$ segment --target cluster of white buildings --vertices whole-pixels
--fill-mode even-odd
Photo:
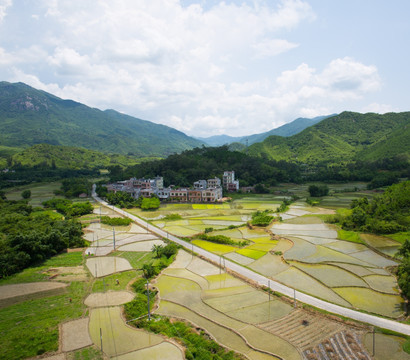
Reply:
[[[164,188],[163,177],[158,176],[153,179],[139,179],[133,178],[107,185],[107,189],[114,192],[121,191],[129,193],[136,199],[140,197],[146,197],[157,196],[160,200],[174,202],[206,203],[211,202],[216,202],[221,200],[223,195],[222,185],[228,192],[239,191],[239,181],[235,179],[234,171],[225,171],[223,177],[223,183],[220,179],[216,177],[212,179],[204,180],[199,180],[194,183],[192,188],[176,188],[172,186]]]

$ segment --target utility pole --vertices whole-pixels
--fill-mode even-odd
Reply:
[[[294,288],[294,308],[296,308],[296,291]]]
[[[113,247],[115,251],[115,229],[113,226]]]
[[[148,317],[149,322],[150,320],[150,304],[149,289],[149,285],[148,278],[146,279],[147,281],[147,301]]]

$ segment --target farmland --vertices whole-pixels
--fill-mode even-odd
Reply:
[[[20,304],[6,304],[0,311],[2,317],[0,346],[6,350],[3,358],[23,358],[45,353],[52,355],[63,354],[69,359],[79,358],[102,359],[103,355],[114,359],[148,358],[175,359],[184,358],[183,347],[174,340],[125,325],[122,307],[136,296],[131,284],[141,276],[144,263],[159,266],[161,262],[151,250],[154,245],[166,246],[166,239],[162,239],[134,223],[127,226],[113,227],[98,223],[99,215],[114,217],[116,213],[112,209],[95,206],[94,214],[81,218],[86,225],[84,237],[91,243],[83,252],[67,253],[46,261],[41,267],[29,268],[1,282],[14,298],[19,298]],[[396,280],[389,270],[396,262],[382,251],[376,253],[372,248],[398,247],[394,240],[360,234],[361,243],[339,239],[338,229],[323,222],[324,218],[332,209],[311,207],[302,202],[293,203],[287,212],[281,214],[283,221],[276,221],[266,228],[250,227],[245,224],[256,210],[276,211],[284,196],[265,195],[240,198],[221,205],[208,205],[168,204],[153,212],[142,212],[136,208],[130,210],[171,234],[191,233],[188,241],[298,290],[343,306],[354,308],[392,318],[401,317],[402,299],[398,296]],[[151,282],[151,288],[159,290],[153,313],[159,323],[165,316],[192,324],[224,347],[250,359],[304,359],[347,358],[352,354],[361,359],[370,359],[372,344],[368,327],[323,315],[298,305],[280,295],[266,292],[181,249],[173,263]],[[401,349],[405,339],[384,334],[377,334],[377,340],[394,350],[398,357],[408,356]],[[33,297],[27,285],[27,294],[21,295],[10,285],[43,283],[46,291]],[[219,244],[200,239],[197,235],[206,230],[208,235],[223,235],[232,240],[234,245]],[[34,327],[45,327],[41,334],[41,342],[29,335],[19,336],[33,330],[24,318],[23,313],[34,314],[28,319]],[[49,305],[58,310],[51,321],[48,313]],[[6,329],[12,321],[16,327],[9,334]],[[49,282],[65,286],[48,286]],[[18,345],[11,347],[13,340]]]
[[[284,213],[280,214],[282,221],[275,221],[266,228],[250,227],[246,225],[253,212],[267,209],[274,213],[288,191],[301,196],[307,196],[307,186],[281,188],[281,195],[254,195],[239,197],[228,203],[211,205],[203,204],[167,204],[152,212],[131,211],[135,214],[148,220],[154,225],[173,235],[184,237],[193,244],[251,269],[297,290],[336,304],[392,318],[400,318],[403,314],[404,301],[399,293],[396,278],[389,270],[398,264],[392,256],[401,244],[392,238],[342,231],[335,226],[324,223],[326,216],[336,210],[347,206],[351,201],[365,195],[371,198],[374,194],[365,192],[363,183],[343,185],[347,188],[355,188],[360,190],[352,192],[344,192],[340,186],[333,186],[331,195],[324,198],[320,207],[312,207],[303,202],[296,202]],[[230,245],[214,243],[197,237],[206,230],[208,235],[223,235],[234,241]],[[177,220],[173,220],[171,214],[178,214]],[[248,242],[246,246],[239,246],[244,241]]]

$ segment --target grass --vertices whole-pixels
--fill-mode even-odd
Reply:
[[[67,360],[103,360],[103,356],[102,352],[94,347],[89,347],[68,353],[67,354]]]
[[[364,241],[360,238],[360,234],[356,232],[353,231],[349,231],[341,229],[337,231],[339,239],[347,241],[361,244],[365,244]]]
[[[124,258],[129,261],[129,262],[134,269],[139,269],[143,266],[142,265],[154,259],[155,255],[154,253],[150,252],[122,252],[118,251],[111,254],[113,256],[118,256]]]
[[[407,232],[401,232],[393,234],[385,235],[388,237],[401,243],[401,244],[405,244],[404,243],[406,239],[410,239],[410,231],[405,231]]]
[[[46,352],[58,350],[59,335],[58,324],[61,322],[81,317],[85,309],[83,302],[84,297],[88,291],[88,283],[73,282],[68,289],[68,293],[66,294],[28,301],[0,309],[0,350],[0,360],[19,359],[40,355]]]
[[[92,292],[102,292],[110,290],[125,290],[128,283],[136,277],[138,276],[135,270],[118,273],[106,276],[105,277],[96,279],[93,284]],[[119,283],[118,286],[116,280],[118,279]]]
[[[24,269],[22,272],[18,273],[6,278],[0,280],[0,285],[13,284],[23,283],[30,282],[35,282],[48,280],[48,276],[41,272],[50,267],[55,267],[78,266],[83,263],[83,256],[81,252],[73,252],[71,253],[63,253],[59,255],[53,257],[47,260],[40,265]]]

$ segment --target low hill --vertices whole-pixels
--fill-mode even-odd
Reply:
[[[248,144],[249,145],[262,141],[268,137],[272,135],[276,135],[280,136],[287,137],[294,135],[302,131],[306,128],[311,126],[329,117],[335,115],[329,115],[325,116],[321,116],[310,119],[308,118],[299,118],[289,123],[283,125],[279,127],[266,132],[247,136],[238,137],[234,137],[226,135],[217,135],[206,138],[197,138],[200,140],[211,146],[218,146],[235,143],[240,143],[244,145]]]
[[[0,82],[0,145],[9,148],[24,148],[43,143],[55,145],[78,147],[110,153],[128,154],[140,157],[155,156],[163,157],[202,145],[201,141],[189,137],[183,133],[172,128],[122,114],[113,110],[102,111],[71,100],[64,100],[43,91],[40,91],[22,83],[16,83]]]
[[[358,159],[363,160],[374,161],[383,158],[389,158],[393,156],[401,155],[409,157],[410,153],[409,131],[410,121],[410,112],[396,113],[388,113],[383,115],[372,113],[363,114],[351,112],[344,112],[339,115],[328,118],[313,126],[308,128],[297,134],[287,138],[276,136],[270,136],[260,143],[254,144],[248,148],[249,154],[257,156],[265,156],[271,159],[292,161],[311,164],[320,162],[343,163]]]
[[[47,144],[38,144],[24,150],[12,156],[12,166],[21,165],[25,167],[45,166],[50,168],[69,169],[79,170],[82,169],[99,169],[117,165],[124,166],[129,166],[137,164],[144,160],[149,160],[146,158],[138,158],[120,154],[107,154],[87,149],[64,146],[60,146]]]

